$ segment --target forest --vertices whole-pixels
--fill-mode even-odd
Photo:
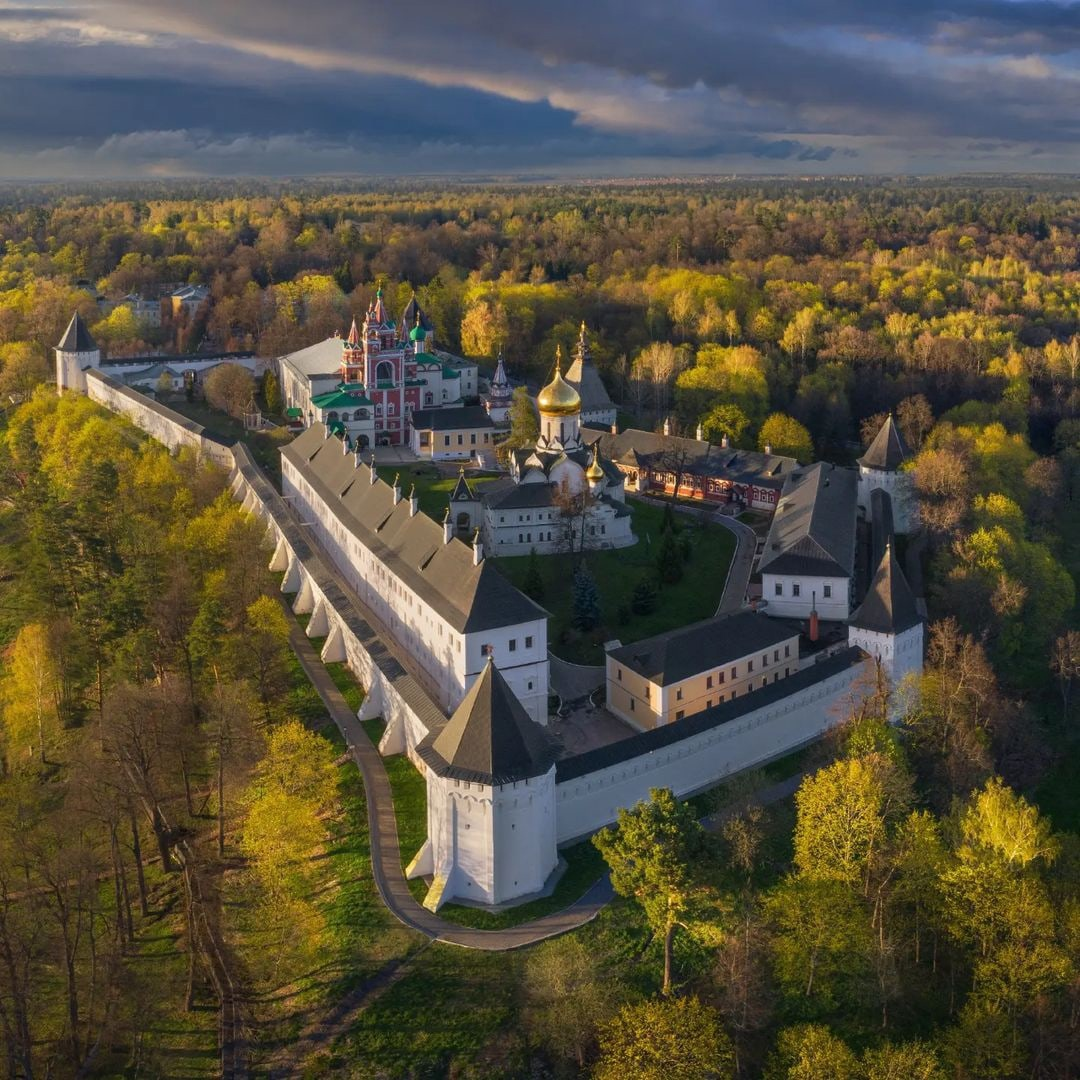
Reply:
[[[1075,595],[1080,552],[1080,198],[1052,180],[778,181],[358,186],[335,182],[0,188],[0,753],[0,1044],[8,1076],[217,1075],[215,1000],[235,992],[255,1074],[482,1077],[1061,1078],[1080,1073],[1080,634]],[[288,644],[297,623],[278,602],[257,528],[228,497],[220,471],[160,447],[87,401],[50,392],[51,349],[77,309],[108,356],[235,349],[276,356],[343,330],[381,286],[394,313],[416,293],[442,347],[490,366],[502,350],[512,377],[536,385],[587,324],[595,361],[625,422],[707,436],[850,464],[892,410],[912,452],[930,642],[917,702],[898,727],[885,722],[893,689],[883,685],[822,744],[786,763],[785,778],[804,777],[793,798],[760,799],[779,773],[749,774],[683,805],[661,792],[595,838],[619,896],[591,925],[541,947],[494,958],[423,944],[382,910],[369,873],[363,790]],[[312,1016],[388,965],[400,974],[326,1049],[298,1062],[289,1049]],[[208,286],[211,301],[197,317],[148,325],[97,298],[156,297],[187,282]],[[355,702],[361,693],[342,670],[333,675]]]

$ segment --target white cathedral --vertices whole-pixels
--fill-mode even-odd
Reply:
[[[509,458],[510,478],[487,486],[481,495],[475,492],[463,476],[452,495],[448,515],[459,535],[480,528],[488,551],[497,555],[551,554],[574,551],[621,548],[636,543],[631,512],[626,504],[623,472],[601,456],[599,438],[589,446],[582,436],[582,395],[562,376],[562,349],[558,348],[554,376],[536,398],[540,432],[535,447],[512,450]],[[491,389],[504,386],[506,379],[501,360]]]

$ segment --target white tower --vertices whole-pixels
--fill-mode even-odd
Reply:
[[[420,744],[416,750],[427,768],[428,839],[406,871],[410,878],[430,875],[433,881],[424,905],[433,911],[454,896],[493,905],[539,892],[557,865],[554,748],[539,725],[531,719],[488,655],[488,663],[445,726]]]
[[[858,460],[859,471],[858,504],[869,518],[871,514],[871,492],[879,487],[891,495],[895,532],[902,534],[912,531],[916,524],[916,510],[912,485],[913,476],[910,472],[901,471],[901,466],[912,456],[890,413],[862,458]]]
[[[85,394],[87,390],[85,370],[100,367],[101,358],[100,349],[94,341],[80,315],[76,311],[59,343],[55,348],[57,389],[61,392],[68,389],[75,390]]]
[[[910,694],[910,683],[923,671],[924,625],[913,595],[889,541],[886,546],[872,583],[861,605],[848,624],[848,644],[860,647],[879,662],[903,702]]]
[[[557,349],[555,371],[552,381],[542,389],[537,397],[537,404],[540,417],[540,433],[537,445],[537,451],[575,451],[581,449],[580,426],[581,399],[579,393],[562,377],[562,354],[560,345]]]

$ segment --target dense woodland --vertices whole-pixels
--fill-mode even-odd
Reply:
[[[1073,691],[1080,672],[1075,576],[1080,570],[1080,203],[1067,188],[1018,181],[996,184],[757,183],[346,189],[342,185],[145,187],[129,190],[0,189],[0,623],[3,774],[0,783],[0,1046],[9,1076],[171,1074],[161,1030],[193,1031],[226,977],[243,989],[245,1037],[257,1061],[271,1060],[301,1025],[296,1006],[318,1010],[388,962],[414,966],[309,1068],[330,1075],[444,1076],[1069,1078],[1080,1071],[1080,723]],[[287,646],[289,628],[255,526],[228,500],[221,473],[165,451],[82,399],[56,400],[46,385],[50,350],[76,307],[110,355],[215,347],[278,354],[343,329],[381,284],[396,311],[415,290],[445,348],[489,362],[501,348],[515,377],[537,381],[587,321],[598,366],[627,419],[651,428],[669,415],[680,430],[848,462],[892,409],[910,445],[925,534],[920,542],[931,621],[926,674],[902,727],[887,726],[885,685],[799,768],[819,768],[787,803],[755,805],[753,776],[684,807],[660,794],[596,840],[623,898],[578,934],[499,961],[419,946],[380,909],[370,879],[355,772],[343,766]],[[204,318],[155,329],[100,310],[81,281],[108,297],[201,281],[213,294]],[[718,833],[704,833],[694,819],[725,804],[731,811]]]

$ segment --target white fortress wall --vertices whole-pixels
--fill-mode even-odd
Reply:
[[[556,770],[557,842],[561,845],[587,835],[616,820],[618,810],[648,798],[651,788],[666,787],[682,798],[722,780],[726,776],[753,767],[805,745],[848,717],[853,701],[873,689],[872,663],[861,650],[852,648],[751,695],[679,721],[557,763]]]
[[[207,432],[201,425],[131,389],[99,370],[91,369],[85,372],[88,396],[111,411],[123,415],[149,435],[172,450],[187,447],[231,470],[234,462],[231,448]]]

